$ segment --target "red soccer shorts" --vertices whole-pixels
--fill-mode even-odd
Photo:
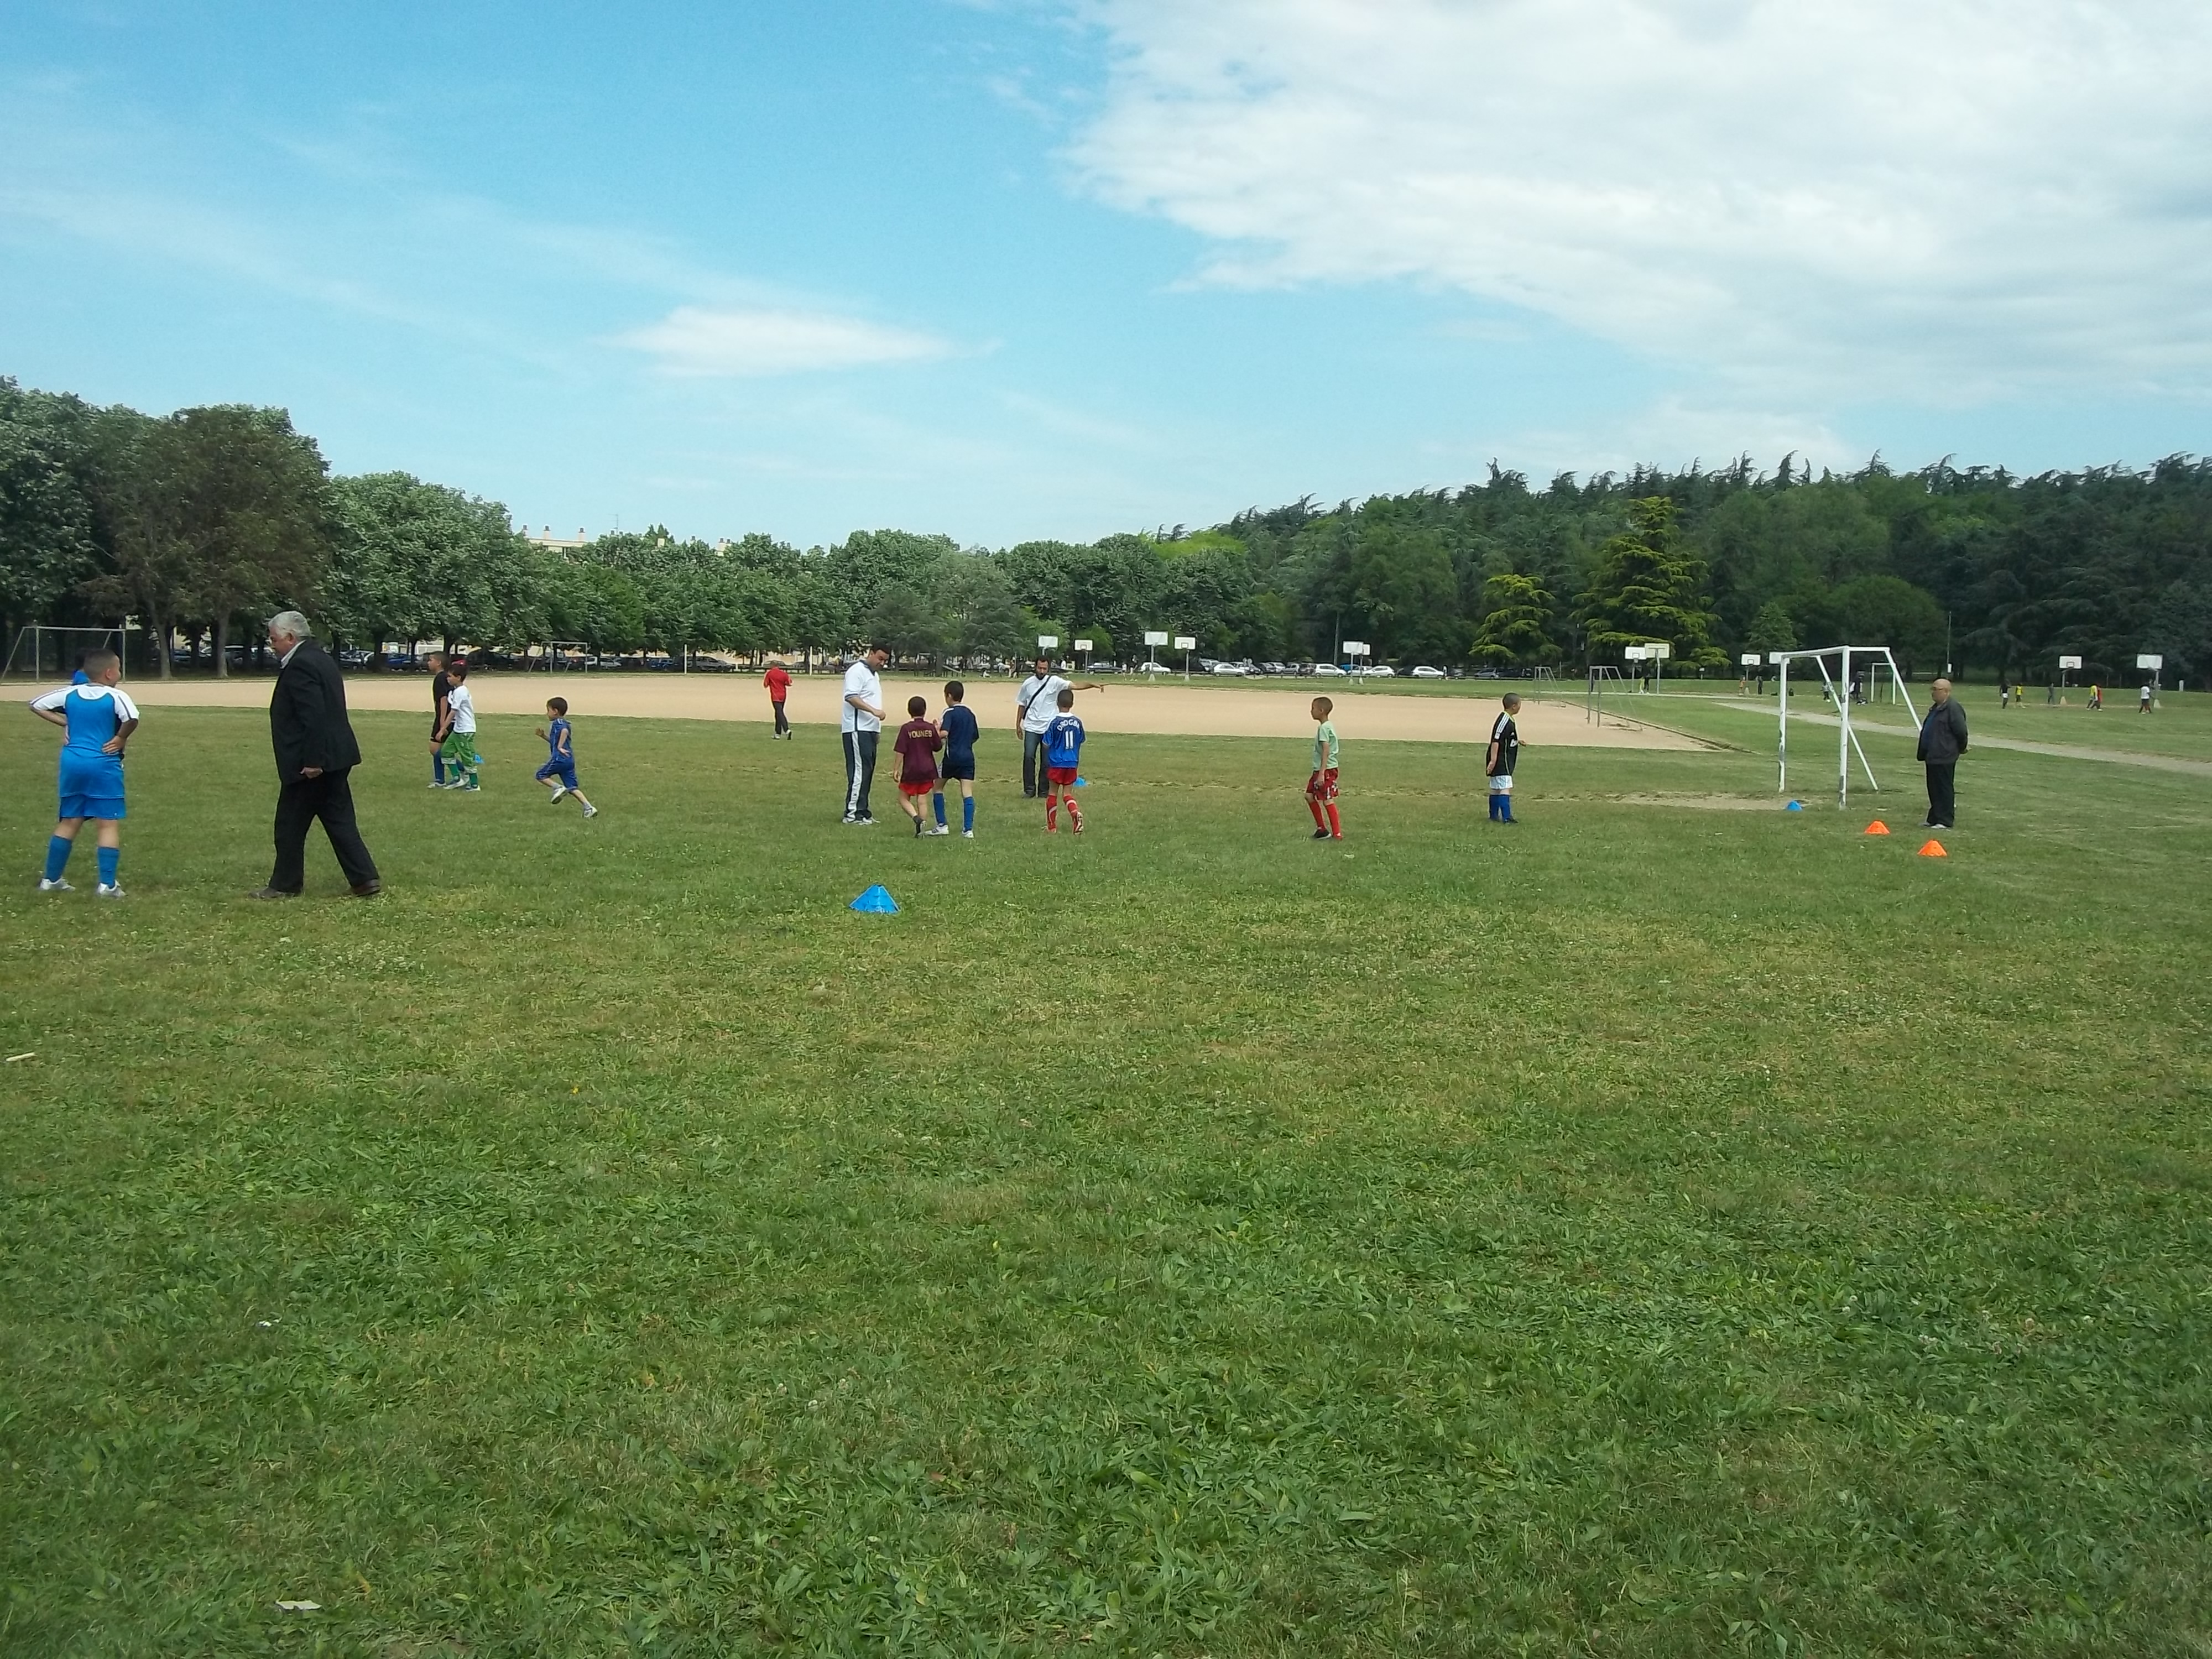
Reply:
[[[1047,773],[1048,781],[1052,784],[1060,786],[1073,786],[1078,779],[1079,769],[1073,767],[1049,767]]]
[[[1309,781],[1306,792],[1310,799],[1325,804],[1335,801],[1338,798],[1339,769],[1333,768],[1313,773]]]
[[[925,796],[934,793],[941,787],[936,780],[910,781],[902,780],[899,787],[902,793],[908,796]]]

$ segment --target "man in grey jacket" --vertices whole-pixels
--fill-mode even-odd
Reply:
[[[1949,830],[1955,829],[1954,782],[1957,761],[1968,748],[1968,725],[1962,708],[1953,698],[1951,682],[1941,678],[1931,683],[1931,704],[1922,724],[1917,755],[1925,766],[1929,806],[1923,827]]]

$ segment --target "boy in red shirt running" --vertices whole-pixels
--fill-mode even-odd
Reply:
[[[913,819],[917,837],[927,833],[923,800],[940,788],[938,754],[944,740],[937,726],[926,718],[927,701],[917,695],[908,701],[909,720],[900,728],[894,748],[902,763],[899,787],[902,809]]]
[[[763,683],[769,691],[773,708],[775,725],[774,736],[788,738],[792,733],[786,709],[786,702],[792,678],[781,664],[771,664],[764,675]]]

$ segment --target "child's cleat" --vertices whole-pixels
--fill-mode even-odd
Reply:
[[[582,817],[586,819],[597,816],[598,810],[595,806],[586,804],[582,809]]]
[[[1331,838],[1329,831],[1324,829],[1317,829],[1313,833],[1312,838],[1318,840],[1328,840]]]
[[[472,777],[462,787],[468,792],[477,792],[480,788],[480,782]]]
[[[64,892],[75,890],[72,885],[64,879],[57,878],[50,879],[42,878],[39,884],[39,891],[43,892]]]
[[[568,793],[565,786],[557,783],[552,787],[549,799],[550,802],[556,803]]]
[[[95,890],[96,896],[119,899],[125,897],[125,894],[118,884],[99,884]]]

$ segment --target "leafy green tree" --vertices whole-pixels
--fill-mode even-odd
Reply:
[[[1489,577],[1483,586],[1482,611],[1469,656],[1477,662],[1498,666],[1555,662],[1560,652],[1552,633],[1556,601],[1535,578],[1508,571]]]
[[[327,610],[334,630],[359,640],[526,641],[551,634],[561,584],[541,554],[512,531],[506,507],[398,471],[337,478],[331,487],[339,532],[327,585]]]
[[[965,659],[1018,657],[1024,649],[1024,616],[999,561],[963,552],[943,558],[934,568],[929,598],[943,624],[945,644],[951,653]]]
[[[22,391],[14,380],[0,375],[0,652],[17,625],[48,617],[94,570],[99,550],[91,484],[90,433],[94,412],[79,400]]]
[[[1943,638],[1943,611],[1932,595],[1895,575],[1865,576],[1833,589],[1829,602],[1844,637],[1837,642],[1889,646],[1905,672],[1939,659]]]
[[[1671,645],[1675,659],[1700,667],[1725,665],[1726,657],[1711,639],[1717,619],[1705,604],[1703,565],[1682,549],[1676,531],[1676,507],[1667,497],[1645,497],[1629,503],[1629,527],[1608,539],[1600,550],[1597,568],[1579,604],[1586,649],[1593,660],[1617,656],[1627,645],[1658,641]]]
[[[1774,651],[1788,651],[1798,648],[1798,637],[1790,610],[1779,600],[1771,600],[1760,607],[1751,621],[1746,637],[1747,647],[1764,654]]]
[[[923,593],[901,581],[884,586],[867,615],[866,632],[871,641],[890,651],[896,657],[939,657],[945,651],[948,631],[944,619]]]

